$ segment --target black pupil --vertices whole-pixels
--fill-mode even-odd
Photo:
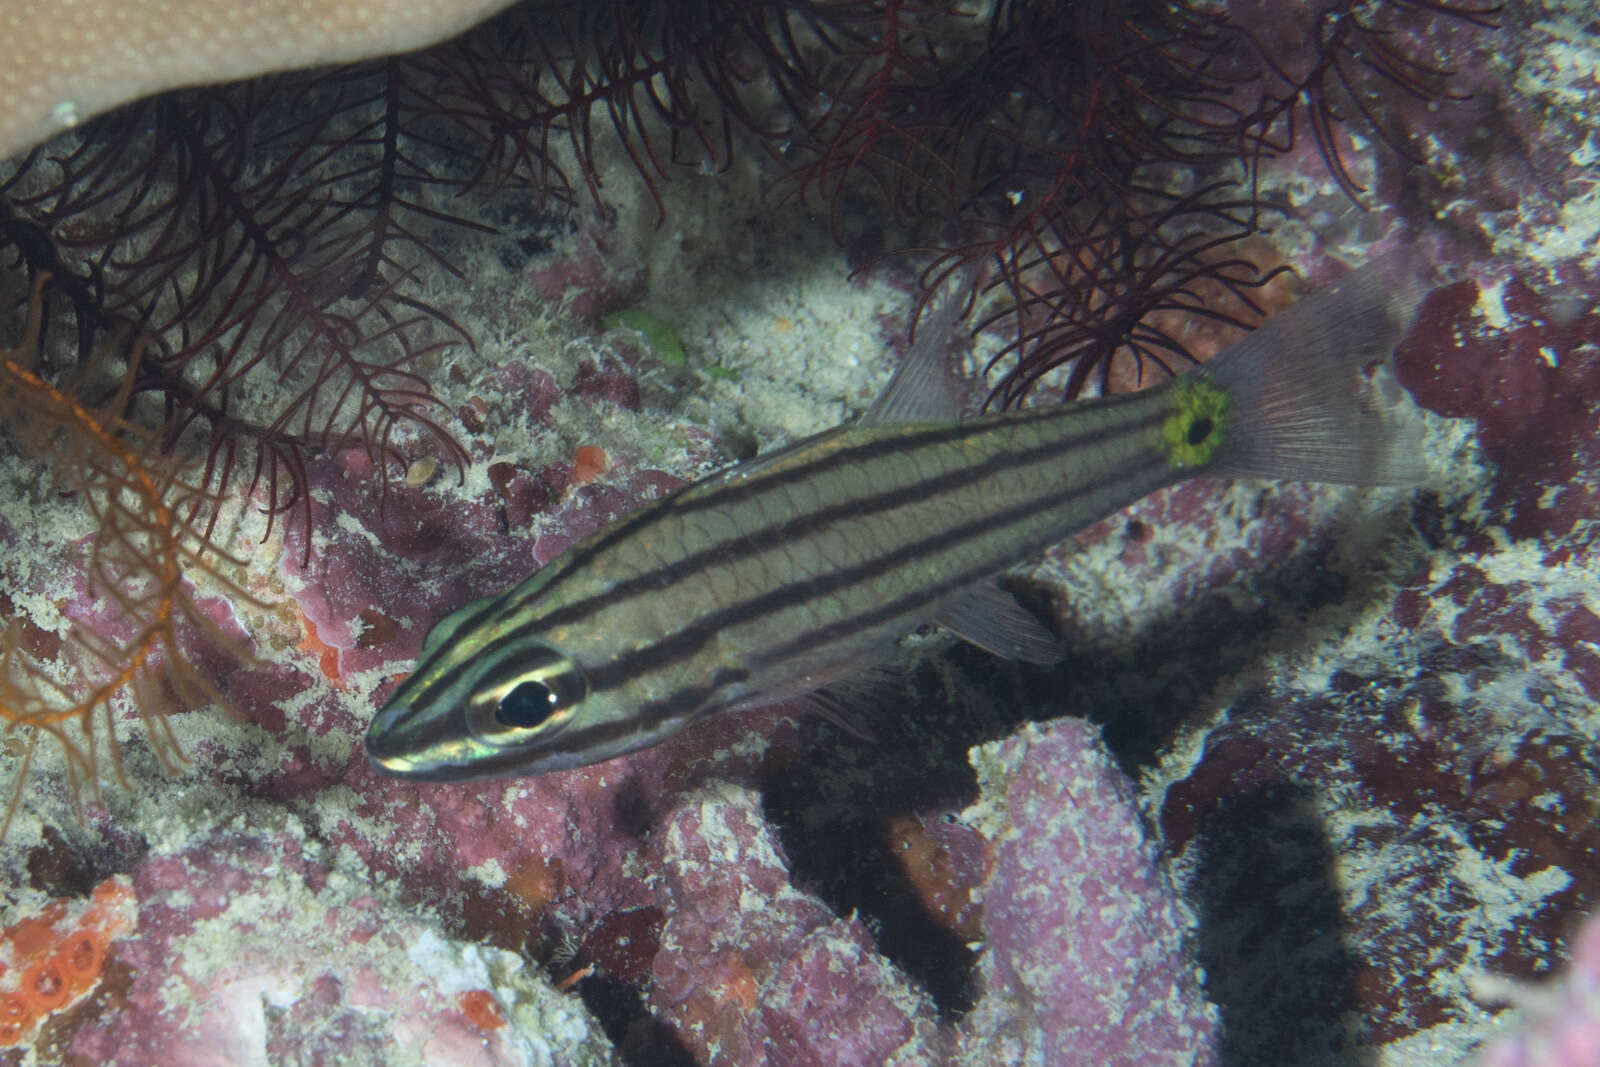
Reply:
[[[555,711],[557,706],[551,690],[540,682],[522,682],[500,700],[496,709],[496,718],[503,726],[525,728],[539,725]]]
[[[1186,439],[1188,444],[1197,445],[1205,441],[1211,434],[1213,427],[1213,421],[1208,417],[1201,417],[1196,419],[1190,425]]]

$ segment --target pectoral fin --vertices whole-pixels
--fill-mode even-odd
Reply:
[[[935,617],[937,622],[964,640],[997,656],[1037,664],[1055,663],[1063,658],[1065,651],[1060,642],[1007,592],[991,582],[984,582],[963,593]]]

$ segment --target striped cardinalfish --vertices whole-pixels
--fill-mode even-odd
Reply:
[[[1208,362],[1160,387],[1123,396],[958,419],[959,402],[943,367],[962,298],[936,309],[883,394],[860,420],[735,466],[643,507],[578,543],[518,586],[454,611],[430,630],[417,667],[376,715],[365,740],[370,759],[387,774],[438,781],[545,772],[587,765],[648,746],[709,715],[815,694],[860,667],[883,662],[903,635],[932,620],[994,654],[1044,663],[1060,656],[1054,637],[993,582],[1005,570],[1160,488],[1193,477],[1248,477],[1358,484],[1407,483],[1420,472],[1414,438],[1378,412],[1361,370],[1397,345],[1413,304],[1404,256],[1392,256],[1346,275],[1339,283],[1302,300]]]

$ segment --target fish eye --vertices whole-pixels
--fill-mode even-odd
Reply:
[[[568,656],[550,647],[540,645],[509,656],[481,681],[469,702],[468,716],[473,732],[483,739],[496,744],[515,744],[529,740],[532,734],[552,728],[565,721],[587,695],[587,681],[579,665]]]
[[[1202,415],[1197,417],[1190,425],[1186,437],[1186,442],[1191,445],[1198,445],[1203,443],[1210,435],[1214,427],[1213,419]]]
[[[556,693],[541,681],[526,681],[517,685],[497,702],[494,716],[497,723],[510,728],[533,728],[543,722],[558,709],[560,701]]]

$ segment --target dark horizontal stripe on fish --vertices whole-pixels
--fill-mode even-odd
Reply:
[[[924,611],[939,600],[992,575],[994,567],[986,563],[979,567],[946,575],[937,581],[920,585],[909,592],[866,611],[851,615],[803,632],[760,653],[761,658],[775,662],[838,641],[901,616]],[[967,524],[968,528],[977,532],[974,536],[992,535],[995,527],[1023,522],[1052,505],[1039,508],[1018,507],[1001,514],[999,523],[993,517]],[[1053,506],[1065,506],[1079,493],[1062,493]],[[1102,488],[1113,480],[1109,479],[1094,488]],[[1054,543],[1054,537],[1045,544]]]
[[[563,573],[574,572],[590,565],[601,554],[650,525],[672,516],[683,516],[740,503],[762,493],[777,492],[791,484],[804,481],[841,467],[856,466],[880,458],[958,442],[976,434],[993,432],[994,424],[979,420],[967,420],[869,442],[832,452],[779,474],[770,470],[721,487],[717,492],[696,496],[690,495],[691,485],[654,506],[622,519],[589,544],[579,545],[551,564]],[[1016,426],[1053,419],[1063,414],[1062,407],[1038,409],[1006,416]],[[1060,440],[1064,449],[1087,444],[1106,436],[1105,430],[1074,435]],[[1112,401],[1148,401],[1148,395],[1137,394]],[[523,602],[516,602],[510,610],[519,610]]]
[[[554,627],[575,622],[602,606],[640,593],[657,593],[714,563],[728,564],[786,542],[812,536],[837,521],[865,519],[948,492],[954,492],[998,476],[1004,471],[1057,460],[1069,452],[1124,435],[1146,433],[1168,413],[1162,408],[1153,415],[1086,434],[1051,440],[1031,449],[1003,452],[953,473],[941,472],[897,489],[843,500],[808,513],[795,514],[753,530],[743,531],[729,539],[737,544],[731,551],[727,541],[714,542],[652,572],[618,582],[603,593],[576,600],[539,618],[541,625]],[[703,500],[728,507],[731,491],[707,496]],[[508,606],[511,611],[521,610],[528,599]]]
[[[604,592],[581,598],[537,619],[540,626],[553,627],[579,621],[602,606],[612,606],[634,595],[653,595],[714,562],[725,563],[814,532],[844,518],[865,518],[942,492],[953,491],[1002,474],[1006,470],[1058,459],[1073,451],[1125,435],[1145,433],[1169,414],[1164,405],[1154,405],[1146,416],[1051,439],[1032,449],[1003,452],[950,475],[940,473],[895,491],[846,500],[809,514],[794,515],[736,537],[739,555],[732,558],[725,542],[713,543],[657,570],[618,582]],[[875,458],[910,454],[903,442],[909,439],[924,441],[923,447],[939,447],[967,436],[942,428],[833,453],[823,459],[869,452]],[[519,628],[475,650],[429,684],[433,693],[446,693],[473,663],[523,638]],[[636,520],[623,519],[601,540],[612,545],[624,534],[640,534],[643,526],[671,511],[678,495],[644,510]],[[734,483],[694,500],[697,510],[727,506],[753,496],[750,483]],[[515,602],[501,596],[491,607],[498,613],[519,611],[545,591],[543,583]],[[562,573],[590,563],[599,549],[598,543],[582,552],[574,550],[561,557]],[[798,478],[753,480],[755,489],[780,491]],[[1027,423],[1065,416],[1068,409],[1052,408],[1022,420]],[[797,468],[815,473],[829,465],[819,462]],[[994,423],[980,423],[977,427],[988,434],[997,431]],[[1150,403],[1149,393],[1129,398]],[[449,655],[448,648],[441,648],[438,657]],[[487,614],[479,612],[470,625]]]
[[[1134,420],[1048,440],[1042,445],[1018,452],[1003,452],[951,475],[935,475],[891,493],[878,493],[865,499],[850,499],[806,515],[795,515],[738,537],[740,558],[815,531],[844,518],[863,518],[943,492],[955,491],[1015,468],[1058,460],[1062,455],[1119,436],[1146,433],[1167,414],[1164,406],[1154,406],[1150,414]],[[671,565],[617,583],[602,593],[579,599],[539,618],[540,626],[554,627],[579,621],[602,606],[613,606],[635,595],[659,595],[663,589],[714,562],[730,563],[729,549],[719,542],[693,552]],[[433,692],[447,691],[474,662],[522,639],[519,628],[480,648],[431,682]],[[727,493],[741,486],[732,486],[701,499],[721,505],[727,500]],[[544,590],[542,586],[505,610],[515,612]],[[1048,410],[1057,417],[1065,413],[1060,408]],[[659,513],[670,501],[649,510]],[[995,432],[992,423],[984,429]]]
[[[713,635],[726,628],[829,595],[849,585],[865,581],[917,558],[981,536],[991,535],[997,526],[1010,526],[1043,512],[1069,505],[1074,499],[1126,481],[1133,473],[1149,468],[1149,457],[1137,457],[1083,486],[1033,499],[1002,512],[986,515],[898,548],[893,552],[801,582],[783,585],[710,614],[668,638],[640,650],[620,656],[608,664],[586,670],[591,692],[619,687],[647,673],[699,652]],[[982,574],[963,573],[917,589],[868,615],[884,620],[927,604],[994,571],[992,565],[985,564]],[[873,624],[854,617],[808,632],[813,634],[842,626],[860,629]],[[806,637],[786,642],[783,647],[804,648]]]

